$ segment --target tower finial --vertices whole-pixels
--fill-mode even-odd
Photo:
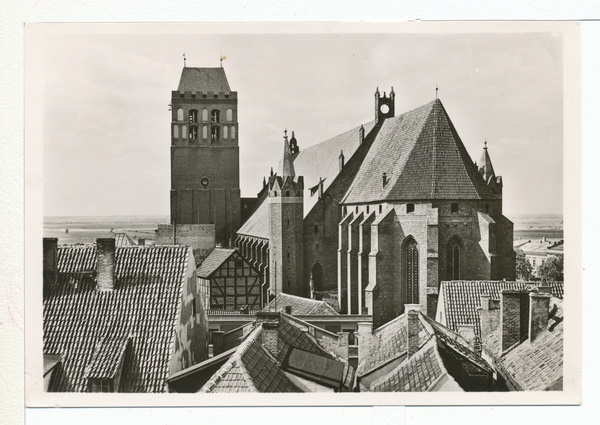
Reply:
[[[436,82],[436,100],[438,97],[438,85]]]
[[[222,52],[220,52],[220,66],[222,69],[222,63],[223,59]]]
[[[184,51],[183,55],[184,65],[184,69],[186,66],[186,56]]]
[[[288,141],[287,130],[287,128],[285,128],[284,131],[284,138],[286,142]]]
[[[484,149],[487,149],[487,140],[485,140],[484,143]]]
[[[288,142],[287,133],[287,128],[284,131],[284,146],[282,174],[282,178],[289,177],[295,178],[295,172],[293,164],[293,158],[290,147]]]

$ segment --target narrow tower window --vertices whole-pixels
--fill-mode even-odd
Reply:
[[[211,139],[214,140],[218,140],[219,138],[219,127],[217,126],[213,126],[211,129]]]
[[[460,280],[460,258],[461,242],[459,238],[455,236],[449,241],[446,251],[446,255],[447,259],[446,263],[447,273],[447,280]]]
[[[203,126],[202,131],[202,137],[203,139],[207,139],[208,135],[207,134],[207,126],[205,126],[207,125]]]
[[[182,127],[182,138],[185,139],[187,138],[187,128],[184,124]]]
[[[197,139],[197,127],[190,127],[189,136],[189,140],[192,141]]]
[[[179,137],[179,128],[176,124],[173,128],[173,137],[176,139],[180,138]]]
[[[183,121],[183,109],[181,108],[180,107],[177,111],[177,120],[179,121]]]
[[[202,111],[202,121],[208,121],[208,112],[206,108],[205,107]]]
[[[235,139],[236,135],[236,130],[235,126],[232,126],[231,129],[231,138],[234,139]]]
[[[223,138],[226,139],[228,138],[228,128],[229,127],[225,126],[223,128]]]
[[[226,114],[226,119],[229,123],[230,122],[233,120],[233,116],[232,109],[227,109]]]

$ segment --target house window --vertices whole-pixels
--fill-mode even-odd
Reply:
[[[459,211],[459,204],[457,203],[452,203],[451,206],[451,213],[458,213]]]
[[[382,211],[382,205],[379,205],[379,212],[381,215]]]
[[[315,224],[313,228],[314,233],[318,233],[319,229],[319,228],[318,224]]]
[[[536,260],[534,257],[532,260],[532,264],[535,269],[536,266]]]
[[[405,270],[404,275],[404,297],[406,300],[405,304],[419,304],[419,281],[418,246],[415,240],[411,237],[405,244],[403,252]]]
[[[101,379],[100,382],[100,392],[106,393],[111,392],[112,392],[111,389],[112,385],[111,384],[111,380],[107,379]]]
[[[181,108],[180,107],[177,111],[177,121],[183,121],[183,109]]]
[[[458,237],[453,237],[450,241],[447,246],[446,252],[447,262],[446,260],[447,276],[447,280],[460,280],[460,258],[461,242]]]
[[[232,120],[232,109],[227,109],[226,114],[226,120],[229,122],[233,121]]]
[[[208,112],[206,108],[205,107],[202,111],[202,121],[208,121]]]
[[[409,213],[413,213],[415,208],[414,204],[412,203],[410,203],[406,205],[406,212]]]
[[[211,122],[214,123],[218,123],[219,121],[219,113],[220,111],[215,109],[211,111]]]
[[[198,118],[198,111],[194,109],[193,109],[189,111],[189,121],[194,123],[197,122]]]

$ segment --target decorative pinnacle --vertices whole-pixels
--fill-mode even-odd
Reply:
[[[436,82],[436,90],[435,88],[436,92],[436,100],[438,97],[438,86]]]
[[[184,65],[184,69],[186,66],[186,56],[184,51],[183,55]]]
[[[487,149],[487,140],[485,140],[484,143],[484,149]]]
[[[287,129],[285,129],[284,132],[284,138],[287,142],[288,138],[287,133]]]

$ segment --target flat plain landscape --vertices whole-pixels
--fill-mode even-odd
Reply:
[[[169,215],[135,215],[131,216],[50,216],[44,218],[44,237],[58,237],[60,245],[71,244],[89,244],[94,243],[97,237],[107,237],[113,232],[124,232],[137,243],[138,238],[143,238],[147,241],[155,241],[155,231],[159,224],[169,223]],[[563,216],[555,214],[520,214],[507,217],[514,223],[514,239],[540,239],[544,236],[548,239],[563,239]]]

